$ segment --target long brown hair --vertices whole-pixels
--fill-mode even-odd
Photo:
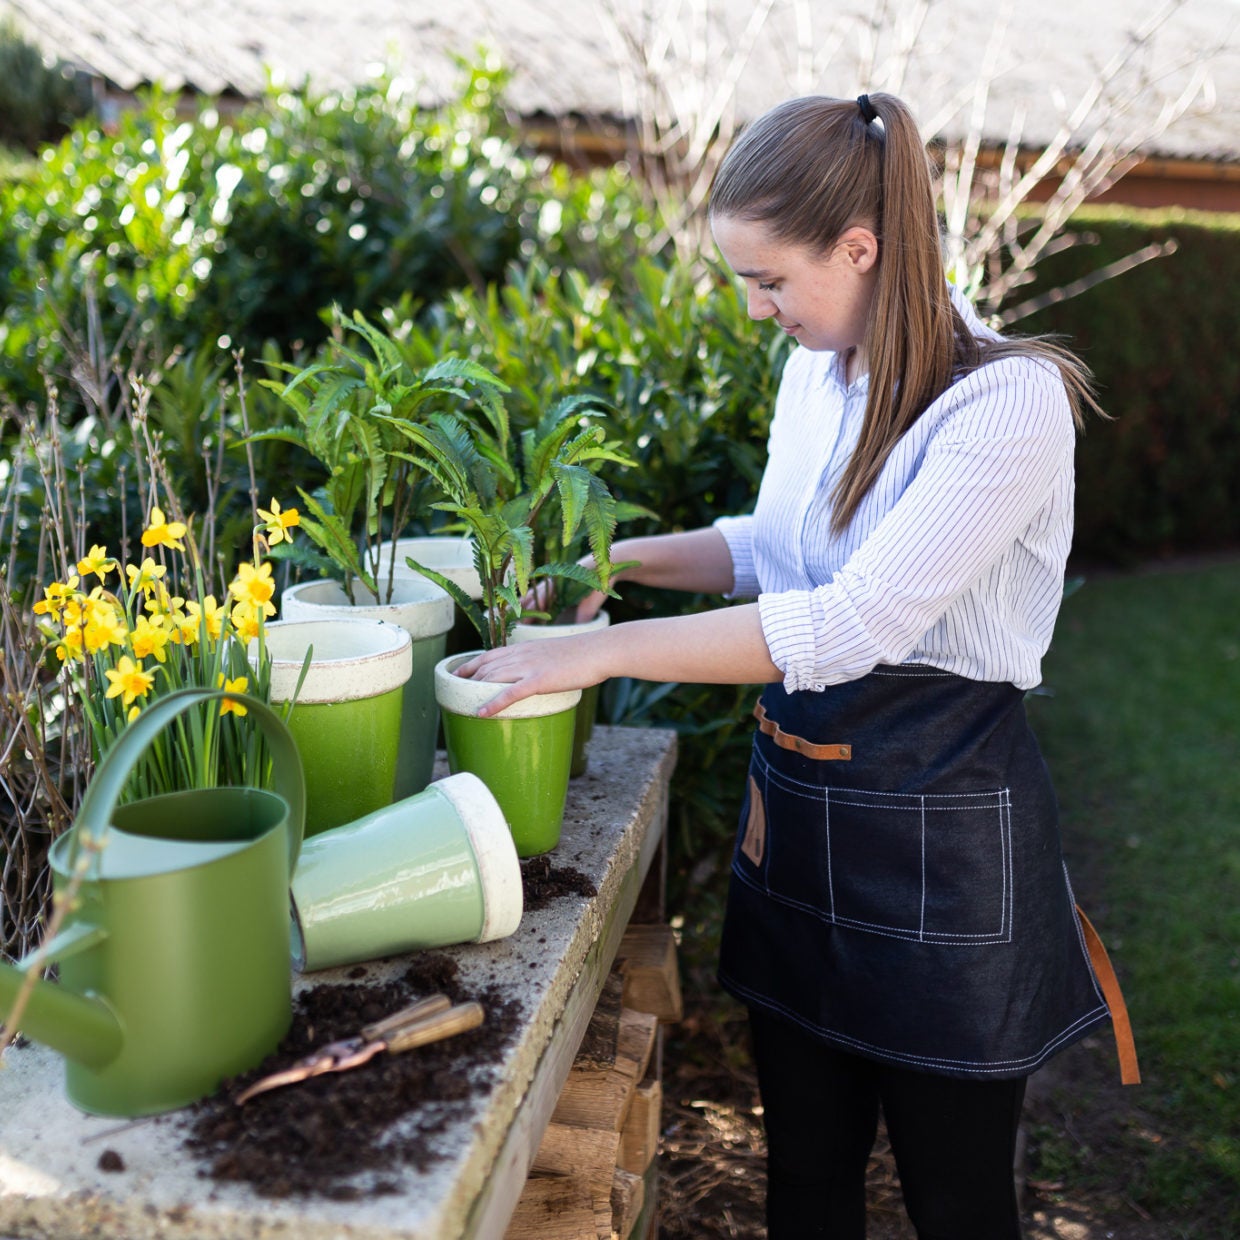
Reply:
[[[710,215],[762,223],[772,239],[826,255],[848,227],[868,226],[879,240],[880,262],[864,338],[870,378],[866,409],[858,442],[833,495],[832,530],[843,531],[877,478],[891,450],[926,407],[960,375],[987,362],[1016,355],[1040,357],[1059,368],[1078,427],[1086,408],[1096,409],[1089,370],[1073,354],[1046,337],[992,339],[975,337],[951,300],[944,269],[930,162],[918,128],[907,106],[892,94],[868,95],[868,115],[858,101],[816,96],[792,99],[774,107],[746,127],[721,164],[711,192]]]

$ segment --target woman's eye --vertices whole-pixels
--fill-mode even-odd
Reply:
[[[776,282],[765,283],[759,282],[757,286],[760,291],[773,291],[776,287]]]

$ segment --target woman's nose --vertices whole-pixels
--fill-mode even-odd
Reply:
[[[767,292],[751,288],[747,293],[747,313],[752,320],[759,321],[772,316],[775,312],[775,308]]]

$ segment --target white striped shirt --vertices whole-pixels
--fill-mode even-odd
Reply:
[[[865,407],[868,375],[846,385],[842,355],[797,348],[788,360],[778,393],[769,441],[769,455],[753,517],[720,518],[715,524],[729,545],[735,574],[731,597],[757,597],[765,640],[788,691],[816,690],[863,676],[879,664],[922,663],[977,680],[1007,682],[1025,690],[1037,685],[1062,595],[1064,568],[1072,533],[1075,430],[1065,388],[1054,366],[1024,356],[989,363],[956,382],[928,407],[897,444],[847,530],[839,538],[830,531],[830,493],[853,452]],[[990,335],[953,290],[958,305],[978,335]]]

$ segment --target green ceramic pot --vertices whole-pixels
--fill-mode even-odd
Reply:
[[[315,835],[305,843],[293,882],[293,961],[298,970],[309,971],[369,960],[422,948],[499,939],[516,931],[523,909],[522,879],[516,851],[504,817],[493,795],[477,776],[463,772],[433,783],[424,791],[349,824]]]
[[[305,791],[296,747],[277,715],[260,702],[241,694],[251,722],[262,728],[273,756],[277,792],[219,787],[162,796],[113,809],[128,773],[146,747],[181,711],[224,697],[218,690],[190,689],[171,694],[145,709],[95,771],[72,829],[54,843],[49,855],[55,889],[64,891],[78,867],[83,837],[104,841],[101,849],[87,853],[78,900],[55,937],[39,951],[41,962],[59,965],[59,983],[38,982],[20,1024],[23,1032],[66,1056],[66,1096],[81,1111],[110,1116],[141,1116],[184,1106],[214,1091],[223,1080],[255,1066],[276,1047],[291,1021],[290,937],[288,907],[290,873],[300,846]],[[0,968],[0,1020],[10,1008],[30,959]]]
[[[448,657],[435,668],[436,693],[441,712],[450,771],[468,771],[478,776],[492,792],[506,817],[519,857],[528,857],[551,851],[559,841],[569,778],[576,708],[581,695],[579,690],[528,697],[493,718],[477,718],[477,711],[503,688],[503,684],[459,678],[451,670],[473,656],[469,652]]]
[[[392,803],[399,750],[404,687],[413,672],[412,639],[402,627],[383,621],[354,618],[312,621],[288,620],[265,625],[265,638],[272,657],[271,700],[279,704],[296,699],[287,723],[299,749],[306,774],[307,801],[306,836],[350,822]],[[309,651],[311,659],[299,691],[296,687]]]
[[[332,581],[305,582],[284,590],[279,607],[284,620],[362,619],[387,621],[404,629],[412,639],[412,672],[403,689],[400,736],[393,797],[400,801],[424,790],[432,779],[439,725],[434,689],[434,667],[446,654],[446,636],[453,626],[456,610],[451,597],[434,583],[406,573],[393,581],[391,602],[375,604],[360,583],[354,583],[352,603],[339,583]]]
[[[588,763],[587,746],[591,738],[597,714],[600,685],[595,685],[583,690],[576,714],[570,777],[577,777],[585,773]],[[550,639],[598,631],[609,626],[609,615],[601,610],[592,620],[581,623],[555,624],[524,623],[515,625],[508,637],[508,644]]]

